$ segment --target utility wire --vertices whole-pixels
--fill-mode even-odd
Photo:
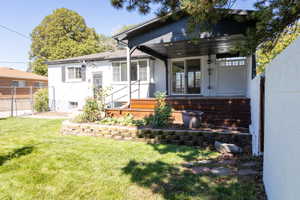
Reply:
[[[7,64],[11,63],[14,64],[15,62],[15,64],[19,63],[20,64],[24,64],[25,62],[25,64],[30,62],[29,61],[27,62],[18,61],[14,62],[15,61],[1,61],[0,59],[0,63],[9,63]]]
[[[28,36],[19,32],[7,27],[3,25],[0,25],[0,27],[11,32],[18,34],[18,35],[30,40],[32,39]]]

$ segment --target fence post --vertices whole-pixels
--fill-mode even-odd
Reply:
[[[30,86],[30,92],[31,104],[32,114],[31,112],[32,116],[34,112],[33,97],[33,86]]]
[[[16,96],[17,90],[16,92],[16,87],[14,87],[14,95],[13,95],[15,106],[15,114],[16,118],[18,114],[17,111],[17,100]]]
[[[14,98],[13,99],[14,92],[13,87],[9,88],[11,89],[11,117],[13,117],[13,112],[14,108],[13,110]]]

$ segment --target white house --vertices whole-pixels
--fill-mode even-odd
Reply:
[[[82,108],[87,97],[93,96],[93,87],[108,87],[112,89],[107,101],[113,108],[108,112],[117,113],[128,112],[142,116],[149,111],[151,98],[156,91],[166,92],[170,100],[173,99],[174,109],[196,109],[204,111],[204,118],[207,118],[207,122],[222,126],[231,126],[249,128],[254,137],[254,145],[259,142],[259,116],[250,114],[252,109],[259,107],[256,103],[259,99],[253,88],[259,82],[252,80],[255,76],[255,55],[240,56],[239,53],[232,54],[232,49],[237,44],[243,41],[247,29],[255,27],[255,22],[247,18],[249,11],[232,10],[230,14],[215,24],[209,32],[202,32],[200,28],[193,33],[188,32],[187,27],[189,16],[184,13],[180,13],[179,18],[167,17],[153,19],[112,37],[127,49],[114,52],[108,52],[48,62],[49,92],[51,109],[58,111],[70,111]],[[128,108],[117,108],[124,104],[129,104]],[[135,99],[141,99],[136,105],[132,105]],[[236,20],[236,15],[245,21]],[[197,42],[193,42],[196,36],[198,38]]]
[[[49,62],[48,68],[50,109],[53,110],[66,112],[81,109],[85,103],[85,99],[89,97],[93,97],[95,87],[104,87],[111,88],[111,94],[107,102],[116,104],[127,102],[127,90],[128,92],[127,80],[126,50],[119,50],[114,52],[108,52],[90,55],[67,59]],[[133,55],[131,76],[133,89],[132,96],[134,98],[145,98],[153,96],[154,91],[165,91],[164,83],[160,83],[164,80],[164,67],[161,61],[139,51],[136,51]]]

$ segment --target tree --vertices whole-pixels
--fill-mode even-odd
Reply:
[[[123,32],[135,27],[137,25],[130,24],[132,25],[124,25],[119,29],[113,33],[113,35]]]
[[[33,60],[32,67],[33,72],[42,75],[47,75],[47,66],[43,63],[47,60],[63,59],[66,58],[101,52],[114,47],[108,45],[103,41],[107,38],[98,35],[93,28],[88,28],[83,18],[77,12],[63,8],[53,10],[53,13],[45,17],[42,21],[33,31],[31,35],[32,41],[30,54],[30,58]]]
[[[269,51],[265,51],[265,49],[261,48],[258,49],[257,54],[257,64],[258,62],[257,72],[260,73],[264,72],[265,70],[266,65],[269,63],[279,54],[288,46],[298,37],[300,36],[300,27],[299,27],[295,29],[296,31],[285,30],[285,31],[280,37],[278,40],[277,44]],[[294,28],[295,27],[291,28],[294,29]]]
[[[275,47],[282,35],[286,33],[291,33],[296,31],[295,27],[300,15],[300,0],[256,0],[254,5],[255,11],[248,18],[257,20],[255,30],[248,30],[248,33],[246,37],[246,42],[241,46],[246,48],[240,50],[246,53],[249,53],[255,51],[258,45],[264,53],[269,52]],[[199,24],[214,24],[223,16],[228,14],[231,8],[241,0],[180,0],[176,1],[172,0],[111,0],[112,5],[116,8],[120,9],[125,7],[128,11],[138,9],[140,13],[145,14],[149,13],[151,10],[151,4],[158,4],[157,14],[163,16],[167,13],[176,11],[180,9],[191,15],[191,19],[189,24],[191,28],[195,28]]]

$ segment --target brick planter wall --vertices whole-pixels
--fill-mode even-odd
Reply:
[[[100,137],[110,138],[122,140],[127,140],[142,141],[155,144],[155,143],[172,144],[213,148],[214,144],[216,140],[221,142],[232,143],[237,145],[243,148],[244,152],[251,153],[251,135],[242,133],[238,134],[219,133],[211,132],[187,130],[154,129],[146,128],[131,127],[119,126],[105,125],[86,123],[75,123],[68,121],[64,121],[61,129],[61,133],[65,135],[95,136]]]

